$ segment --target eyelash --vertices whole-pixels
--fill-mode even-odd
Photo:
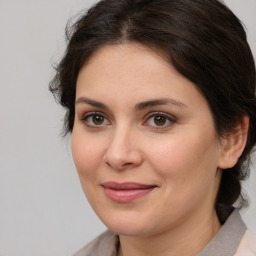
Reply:
[[[175,123],[176,121],[176,119],[174,117],[162,112],[152,112],[154,113],[150,113],[146,118],[146,121],[142,124],[144,125],[153,127],[155,129],[165,129],[169,127]],[[151,118],[155,118],[158,117],[164,118],[165,122],[163,125],[148,125],[145,123],[148,123]],[[167,125],[166,122],[169,122]]]
[[[175,123],[176,121],[177,120],[173,117],[165,113],[161,112],[153,112],[146,116],[146,121],[143,122],[143,125],[146,126],[150,126],[154,129],[165,129],[169,127]],[[99,112],[89,112],[82,117],[81,120],[87,127],[94,128],[101,128],[110,124],[110,122],[106,116],[103,113]],[[162,125],[156,125],[158,124],[152,125],[148,124],[150,119],[152,118],[156,118],[157,117],[164,118],[164,124]],[[103,119],[104,124],[92,124],[93,120],[92,119],[90,124],[89,119],[95,117],[97,116]],[[166,122],[170,122],[167,124],[166,126]],[[107,124],[104,123],[107,122]]]
[[[92,118],[97,116],[103,118],[103,119],[108,121],[108,123],[110,123],[106,117],[105,115],[100,112],[90,112],[86,114],[81,118],[81,120],[87,127],[96,128],[102,128],[100,127],[105,126],[109,124],[102,124],[104,125],[100,124],[100,125],[95,124],[91,124],[88,122],[89,118]]]

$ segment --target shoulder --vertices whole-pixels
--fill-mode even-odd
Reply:
[[[244,235],[238,247],[238,249],[235,255],[236,256],[256,256],[256,235],[251,232],[252,231],[247,230]]]
[[[117,236],[108,230],[103,233],[93,240],[88,244],[73,255],[74,256],[115,256],[116,254],[116,248],[118,240]]]

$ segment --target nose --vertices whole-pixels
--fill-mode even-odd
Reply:
[[[138,166],[142,163],[143,159],[143,158],[138,146],[138,141],[131,130],[125,129],[119,129],[115,131],[114,131],[110,139],[108,146],[104,155],[104,161],[107,165],[116,170],[120,170],[131,169]]]

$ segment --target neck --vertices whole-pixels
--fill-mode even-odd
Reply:
[[[155,235],[144,237],[136,237],[120,236],[120,246],[118,256],[127,256],[131,255],[142,256],[155,256],[159,255],[164,256],[177,256],[175,255],[184,256],[194,256],[198,254],[209,242],[215,235],[221,227],[216,212],[212,211],[208,216],[203,216],[199,214],[193,218],[189,218],[183,225],[173,229],[164,232],[160,232]]]

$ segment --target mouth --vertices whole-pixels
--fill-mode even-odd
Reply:
[[[115,202],[122,203],[126,203],[131,202],[141,197],[146,195],[156,188],[158,186],[154,185],[150,185],[137,183],[125,182],[127,183],[107,182],[102,184],[101,184],[104,190],[106,196],[110,199]]]

